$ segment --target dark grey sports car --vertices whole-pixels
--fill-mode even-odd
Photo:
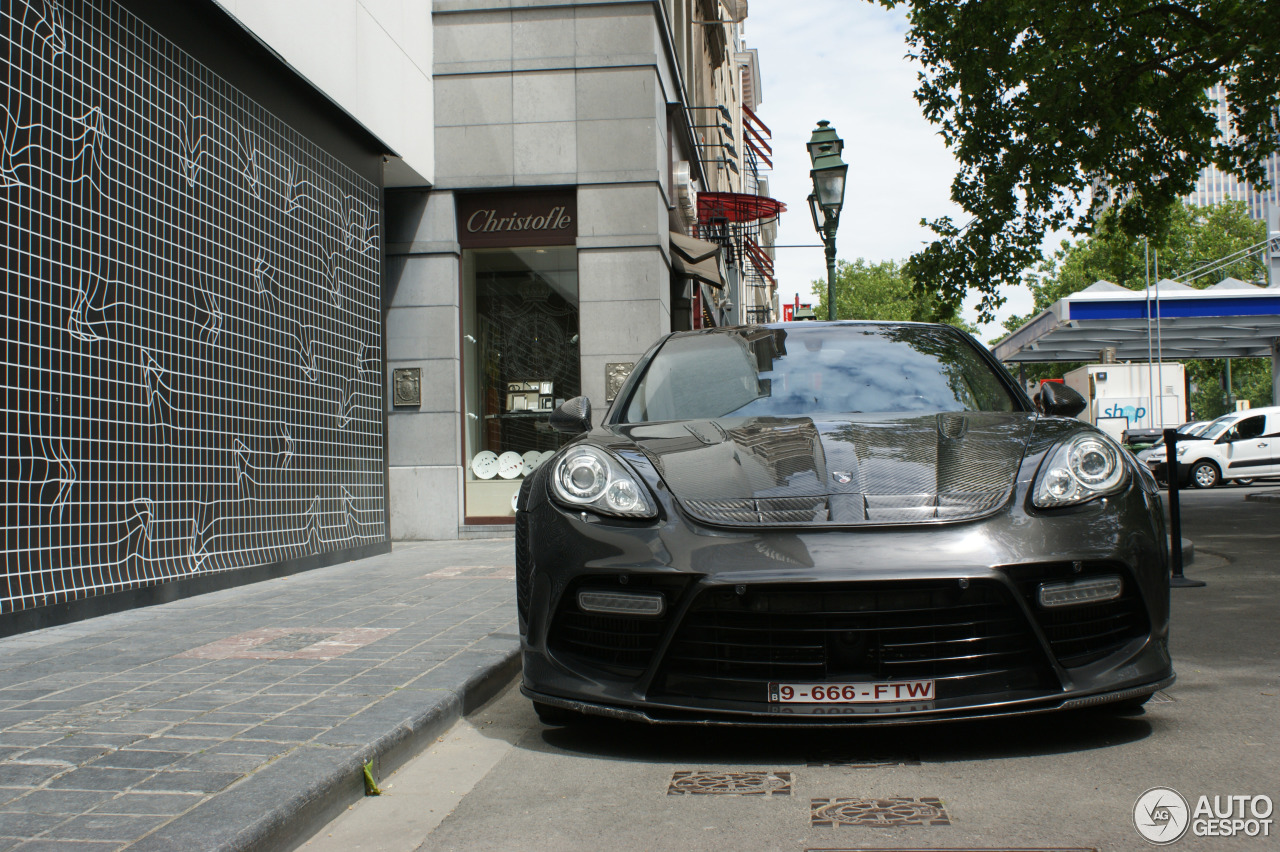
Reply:
[[[1166,533],[1156,483],[1142,465],[1106,435],[1072,418],[1084,404],[1074,391],[1048,383],[1033,403],[982,346],[949,325],[840,322],[754,326],[670,334],[643,356],[598,427],[584,398],[569,401],[552,415],[556,429],[581,434],[526,480],[518,497],[515,550],[525,693],[548,724],[566,723],[585,713],[656,722],[803,724],[910,722],[1076,708],[1108,703],[1131,709],[1174,680],[1168,649],[1169,577]]]

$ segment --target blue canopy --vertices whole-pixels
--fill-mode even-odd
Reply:
[[[1230,357],[1269,357],[1280,334],[1280,287],[1261,287],[1231,278],[1205,289],[1196,289],[1167,279],[1146,290],[1131,290],[1102,280],[1057,302],[991,347],[997,358],[1006,363],[1051,362],[1091,362],[1099,360],[1102,349],[1114,348],[1119,361],[1146,361],[1150,358],[1170,361]]]

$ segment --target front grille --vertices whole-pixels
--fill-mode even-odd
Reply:
[[[1134,639],[1148,635],[1151,626],[1135,582],[1123,565],[1107,562],[1082,562],[1077,572],[1070,563],[1053,563],[1036,566],[1020,566],[1015,572],[1020,590],[1030,605],[1059,663],[1065,668],[1075,668],[1093,663],[1114,652]],[[1123,584],[1122,596],[1110,601],[1045,609],[1036,600],[1041,583],[1066,582],[1100,576],[1121,576]]]
[[[548,646],[557,657],[576,658],[616,674],[637,676],[650,666],[660,641],[667,631],[673,611],[688,581],[687,577],[630,575],[626,585],[620,584],[617,576],[589,576],[578,578],[561,598],[548,637]],[[583,588],[616,591],[660,591],[666,599],[666,611],[662,617],[633,617],[584,612],[577,606],[577,592]]]
[[[656,688],[671,694],[761,701],[768,682],[856,682],[917,679],[935,679],[939,698],[1046,686],[1049,673],[1031,631],[1009,592],[999,583],[976,581],[964,590],[957,581],[906,581],[881,583],[748,586],[743,595],[730,588],[708,589],[693,603],[664,658]]]

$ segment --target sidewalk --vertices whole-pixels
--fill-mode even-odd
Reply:
[[[361,766],[372,759],[374,778],[381,779],[507,682],[518,670],[512,541],[498,540],[399,543],[389,554],[0,640],[0,852],[48,850],[246,850],[290,848],[364,793]]]

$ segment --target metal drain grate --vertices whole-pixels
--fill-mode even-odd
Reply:
[[[811,826],[818,827],[851,826],[875,827],[924,826],[950,826],[950,819],[940,799],[927,797],[920,798],[893,797],[889,798],[851,798],[811,799]]]
[[[1157,690],[1151,697],[1149,703],[1153,704],[1172,703],[1177,700],[1162,690]]]
[[[790,772],[707,772],[677,771],[672,776],[667,795],[717,795],[790,796],[792,791],[792,777]]]

